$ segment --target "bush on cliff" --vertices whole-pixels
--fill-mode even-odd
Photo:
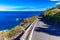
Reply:
[[[60,5],[57,6],[52,9],[47,10],[43,13],[43,17],[47,20],[53,22],[57,24],[60,24]]]

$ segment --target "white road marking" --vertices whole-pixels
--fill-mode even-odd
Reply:
[[[38,18],[37,21],[34,26],[32,30],[28,40],[31,40],[32,38],[33,32],[36,25],[38,21]]]

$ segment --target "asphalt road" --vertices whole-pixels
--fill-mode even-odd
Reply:
[[[33,32],[31,40],[60,40],[60,26],[56,25],[55,25],[52,23],[50,23],[44,20],[39,19],[39,20],[34,29]]]

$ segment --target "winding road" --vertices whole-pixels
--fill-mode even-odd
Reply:
[[[38,22],[35,27],[33,31],[32,37],[31,40],[60,40],[60,26],[56,25],[55,25],[52,23],[50,23],[44,20],[40,19],[39,18]]]

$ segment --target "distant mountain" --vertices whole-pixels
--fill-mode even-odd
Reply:
[[[53,22],[57,24],[60,24],[60,5],[58,5],[54,7],[45,11],[43,14],[43,17],[47,20]]]

